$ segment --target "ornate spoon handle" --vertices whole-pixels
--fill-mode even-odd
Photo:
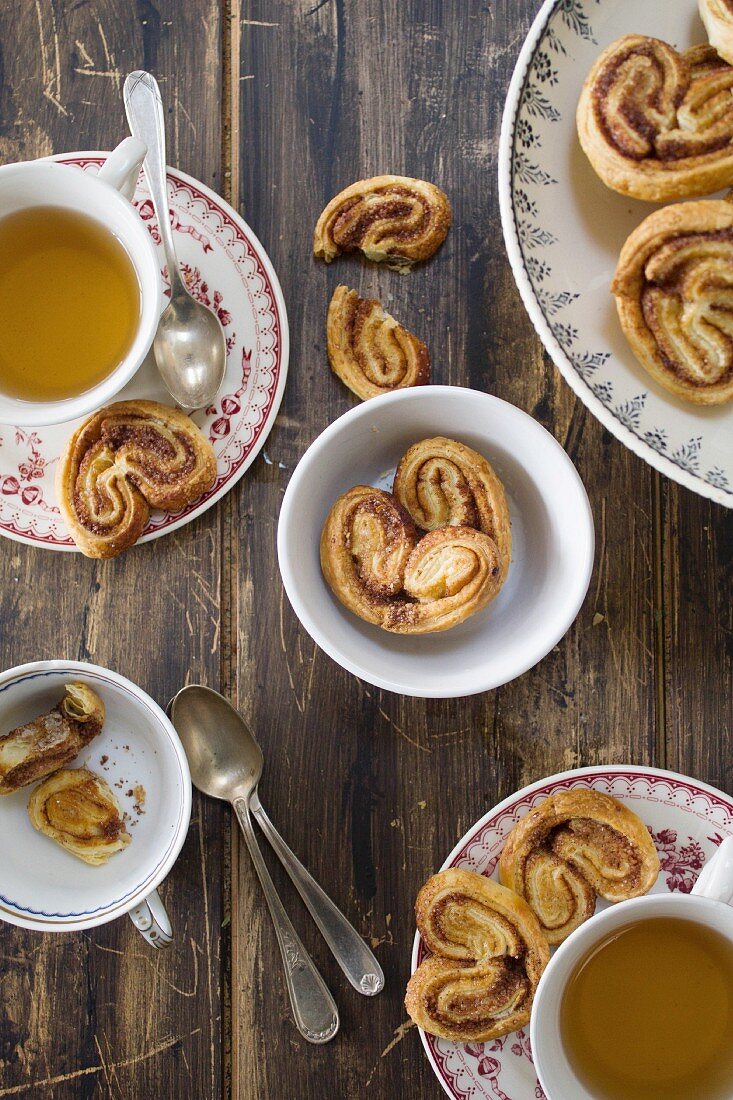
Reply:
[[[281,951],[288,990],[297,1027],[306,1040],[312,1043],[325,1043],[334,1037],[339,1027],[338,1011],[331,995],[313,962],[307,953],[285,911],[265,864],[255,836],[247,803],[244,798],[236,798],[233,806],[264,892]]]

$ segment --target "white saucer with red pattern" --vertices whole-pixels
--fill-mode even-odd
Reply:
[[[277,276],[260,242],[239,215],[207,186],[175,169],[168,168],[169,197],[175,244],[184,279],[193,296],[217,312],[227,340],[227,367],[224,381],[214,404],[192,416],[214,445],[218,470],[215,486],[197,502],[177,513],[154,512],[140,541],[145,542],[183,526],[211,507],[240,479],[264,445],[279,408],[287,375],[289,343],[286,309]],[[0,426],[0,535],[31,545],[58,550],[76,550],[57,508],[54,486],[56,464],[66,442],[79,421],[45,427]],[[114,400],[149,399],[171,404],[150,352],[132,380]],[[141,175],[133,200],[159,251],[161,278],[167,293],[167,269],[150,196]],[[53,157],[73,171],[97,172],[109,153],[81,152]]]
[[[733,835],[733,798],[708,785],[686,776],[649,767],[631,766],[596,766],[560,773],[530,785],[498,804],[474,825],[456,845],[441,869],[457,866],[495,878],[499,856],[509,831],[523,815],[551,794],[568,789],[593,789],[608,793],[630,807],[648,826],[660,855],[661,871],[651,893],[690,892],[704,863],[713,854],[724,837]],[[484,1043],[455,1044],[420,1031],[428,1058],[447,1095],[457,1100],[543,1100],[544,1095],[535,1072],[527,1029]],[[427,953],[417,933],[412,955],[412,971]],[[606,902],[599,902],[598,909],[607,908]]]

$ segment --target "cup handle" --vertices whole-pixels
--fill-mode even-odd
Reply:
[[[692,894],[706,897],[729,904],[733,904],[733,837],[727,837],[722,842],[716,853],[705,864],[691,892]]]
[[[111,185],[129,200],[133,198],[138,175],[147,152],[145,143],[134,137],[127,137],[115,148],[100,169],[97,178]]]
[[[173,934],[171,924],[166,910],[155,888],[139,905],[129,912],[130,919],[146,941],[155,948],[162,948],[167,946],[173,941]]]

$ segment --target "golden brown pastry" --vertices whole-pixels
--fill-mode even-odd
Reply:
[[[144,531],[151,507],[176,511],[195,501],[214,484],[216,477],[216,460],[210,443],[190,418],[179,410],[154,402],[141,400],[114,403],[87,418],[72,436],[59,462],[56,479],[56,488],[59,506],[73,539],[84,554],[94,558],[112,558],[133,544]]]
[[[733,0],[698,0],[699,11],[711,45],[722,58],[729,63],[733,63]]]
[[[31,795],[28,807],[29,817],[35,828],[87,863],[96,866],[106,863],[112,855],[122,850],[130,843],[131,837],[127,831],[114,794],[104,779],[85,768],[59,770],[44,781]]]
[[[722,404],[733,398],[733,204],[724,200],[703,200],[666,207],[651,214],[633,231],[622,248],[612,287],[622,328],[638,360],[659,384],[680,398],[702,405]]]
[[[586,79],[579,100],[576,119],[580,143],[599,177],[612,189],[643,200],[658,202],[708,194],[733,183],[733,112],[730,107],[733,88],[733,69],[708,45],[695,46],[681,53],[661,40],[640,35],[628,35],[611,44],[597,59]]]
[[[453,867],[435,875],[422,887],[416,902],[416,922],[423,941],[432,954],[421,962],[408,983],[405,1002],[408,1013],[417,1025],[432,1034],[457,1042],[484,1042],[519,1029],[528,1022],[535,989],[549,958],[549,946],[532,911],[520,897],[487,877]]]
[[[396,322],[382,307],[377,299],[362,299],[356,291],[341,285],[336,288],[329,307],[327,319],[327,343],[329,359],[333,370],[354,393],[363,400],[400,388],[429,383],[429,354],[426,345]]]
[[[523,817],[510,832],[500,858],[499,871],[502,883],[525,899],[537,916],[543,932],[550,944],[560,943],[576,928],[593,914],[597,895],[610,902],[617,902],[644,895],[655,882],[659,871],[659,859],[648,829],[637,815],[611,796],[594,790],[574,790],[551,795]]]
[[[404,270],[432,256],[445,239],[451,223],[451,208],[446,195],[436,186],[428,182],[403,176],[384,175],[356,182],[343,190],[330,201],[319,217],[314,234],[314,255],[329,262],[342,252],[361,250],[368,259]]]
[[[7,794],[38,780],[72,761],[77,755],[102,729],[105,717],[105,706],[96,692],[84,683],[74,682],[65,686],[65,694],[56,706],[50,711],[0,737],[0,794]]]
[[[508,507],[503,487],[488,461],[475,451],[461,443],[444,437],[435,437],[418,442],[410,447],[400,462],[395,475],[393,493],[419,529],[430,530],[452,524],[473,527],[491,537],[498,546],[502,564],[502,581],[508,569],[511,556],[511,531]]]

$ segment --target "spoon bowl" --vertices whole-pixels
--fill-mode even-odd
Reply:
[[[170,715],[185,749],[194,785],[203,792],[213,797],[232,802],[239,797],[248,800],[258,783],[263,769],[263,754],[253,735],[237,710],[219,693],[202,685],[191,685],[178,692],[170,706]]]

